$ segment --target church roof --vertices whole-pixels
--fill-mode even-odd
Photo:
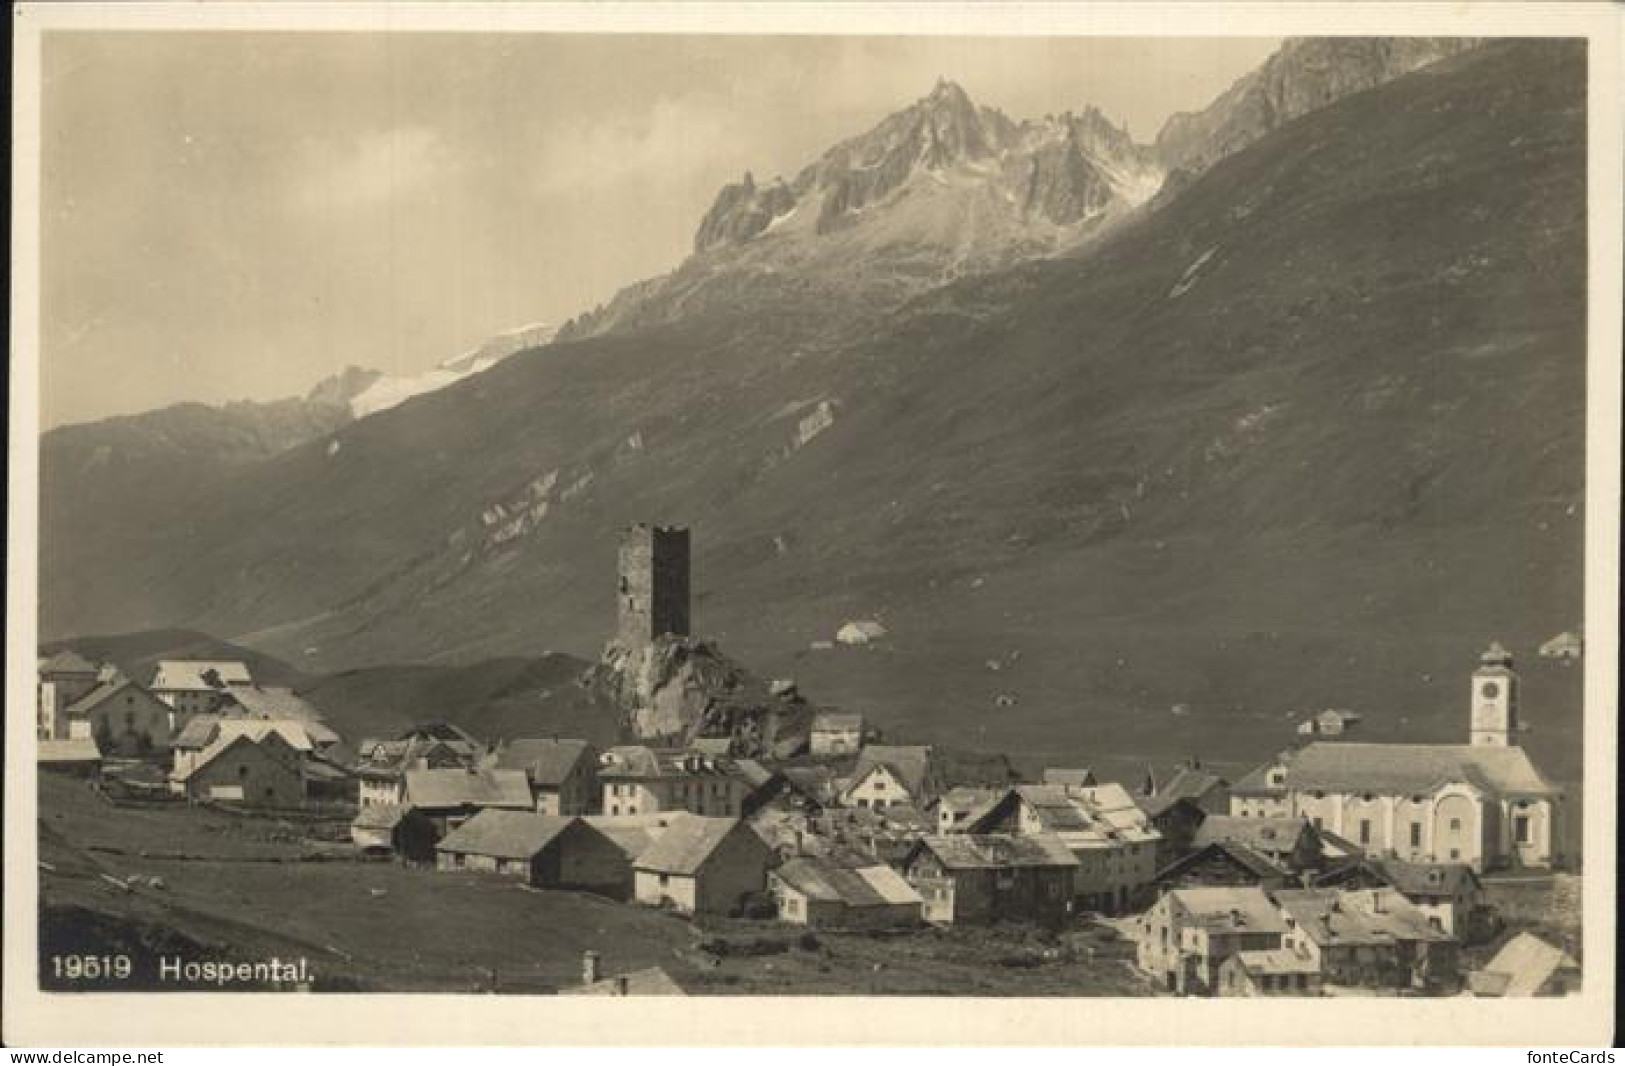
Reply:
[[[1329,743],[1319,742],[1307,745],[1287,760],[1285,786],[1292,789],[1392,794],[1428,792],[1448,782],[1463,781],[1490,792],[1517,795],[1551,795],[1559,791],[1540,774],[1522,748],[1452,744]]]

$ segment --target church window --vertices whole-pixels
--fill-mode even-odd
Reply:
[[[1530,818],[1521,815],[1514,818],[1514,832],[1516,843],[1525,844],[1529,843],[1531,838],[1530,827]]]
[[[1462,825],[1460,818],[1452,818],[1449,823],[1449,827],[1452,832],[1460,832]]]
[[[1369,819],[1362,819],[1359,824],[1359,829],[1360,843],[1363,845],[1369,845],[1371,838],[1371,823]]]
[[[1421,833],[1422,827],[1420,823],[1412,822],[1409,827],[1409,839],[1411,849],[1420,848],[1421,844]]]

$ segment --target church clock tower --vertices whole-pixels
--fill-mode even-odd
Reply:
[[[1516,744],[1519,730],[1517,698],[1518,677],[1514,669],[1512,656],[1498,641],[1481,655],[1481,664],[1472,676],[1470,744],[1474,746],[1507,746]]]

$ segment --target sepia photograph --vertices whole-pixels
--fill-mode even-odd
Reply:
[[[7,1042],[417,1042],[462,1006],[506,1020],[448,1031],[453,1042],[721,1043],[1194,1041],[1219,1019],[1201,1001],[1234,1000],[1213,1042],[1609,1042],[1614,989],[1619,457],[1619,11],[1600,5],[1348,5],[1349,18],[1216,3],[1184,20],[1158,5],[672,6],[18,6],[7,688]],[[615,1005],[553,996],[640,997],[635,1016],[694,1020],[661,1035],[614,1031]],[[1291,1017],[1336,1019],[1323,1033],[1268,1030]],[[1035,1028],[990,1035],[1019,1000]],[[1118,1028],[1077,1027],[1105,999]],[[232,994],[202,1021],[194,994]]]

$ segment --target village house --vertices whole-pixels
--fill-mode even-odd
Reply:
[[[351,769],[358,779],[358,801],[362,807],[377,805],[401,806],[405,799],[405,774],[412,769],[472,768],[484,755],[484,744],[454,733],[450,736],[437,735],[434,730],[415,728],[396,738],[383,740],[373,738],[363,739],[357,746],[357,758]]]
[[[922,809],[927,806],[939,790],[934,770],[932,749],[928,746],[912,745],[867,745],[862,751],[849,783],[842,795],[842,801],[850,806],[880,809],[896,804],[909,804]]]
[[[404,804],[418,811],[430,820],[441,837],[479,812],[488,809],[534,811],[529,785],[522,771],[466,767],[408,769],[405,775]]]
[[[641,996],[650,995],[687,995],[682,986],[663,969],[655,967],[607,977],[602,974],[599,953],[589,950],[584,957],[582,985],[558,989],[559,995]]]
[[[968,786],[956,786],[945,791],[930,801],[924,812],[932,820],[936,833],[965,832],[968,823],[976,815],[984,812],[1008,793],[1008,788]]]
[[[1342,736],[1355,727],[1362,720],[1362,716],[1352,711],[1333,709],[1326,709],[1312,716],[1299,724],[1297,731],[1300,735]]]
[[[1239,842],[1255,853],[1262,855],[1294,874],[1319,868],[1322,864],[1323,850],[1321,833],[1307,820],[1283,817],[1255,818],[1216,814],[1209,814],[1193,835],[1192,847],[1200,849],[1219,840]]]
[[[1413,863],[1400,860],[1377,860],[1360,857],[1330,868],[1315,878],[1311,887],[1350,890],[1392,888],[1423,913],[1436,928],[1464,942],[1476,941],[1489,931],[1492,919],[1484,887],[1480,879],[1468,865],[1460,863]]]
[[[1240,951],[1226,959],[1219,968],[1217,995],[1228,997],[1318,996],[1321,992],[1322,980],[1315,960],[1288,947],[1269,950]]]
[[[37,741],[37,764],[39,771],[94,779],[101,773],[102,756],[93,739],[87,737],[72,739],[43,739]]]
[[[260,736],[241,732],[225,742],[212,745],[183,771],[171,775],[172,787],[194,800],[221,801],[255,807],[290,808],[301,806],[305,799],[305,785],[302,769],[302,755],[275,730],[266,729]]]
[[[1570,995],[1580,991],[1582,973],[1580,965],[1575,958],[1561,948],[1551,944],[1528,932],[1513,936],[1483,968],[1468,975],[1468,987],[1473,995],[1481,997],[1546,997]]]
[[[810,752],[815,756],[838,756],[856,753],[862,748],[865,719],[861,713],[825,711],[814,715],[810,733]]]
[[[1168,990],[1184,995],[1214,995],[1219,991],[1221,966],[1236,953],[1279,950],[1287,927],[1270,897],[1257,887],[1202,887],[1169,891],[1138,920],[1137,964]]]
[[[923,902],[917,891],[892,868],[884,864],[871,864],[850,868],[819,857],[797,857],[785,863],[769,874],[769,891],[776,899],[780,921],[822,929],[861,929],[904,928],[921,924]]]
[[[1557,635],[1541,645],[1537,653],[1543,658],[1570,661],[1579,660],[1583,654],[1583,638],[1578,632],[1567,631]]]
[[[735,740],[732,736],[707,736],[690,739],[686,749],[686,753],[718,759],[726,759],[734,754]]]
[[[497,750],[493,765],[498,769],[524,771],[531,788],[537,812],[556,815],[582,815],[593,813],[598,799],[598,752],[585,740],[556,739],[514,739]]]
[[[1064,787],[1049,785],[1018,785],[1006,790],[1002,798],[966,822],[965,832],[976,834],[1054,835],[1068,848],[1078,863],[1072,879],[1075,903],[1083,909],[1114,913],[1128,909],[1144,897],[1156,874],[1157,835],[1144,814],[1121,785],[1109,784],[1089,787]]]
[[[1458,982],[1456,941],[1429,922],[1428,917],[1393,890],[1286,889],[1273,894],[1287,928],[1282,945],[1313,959],[1325,983],[1348,987],[1411,989],[1451,988]]]
[[[600,811],[609,815],[630,815],[683,811],[707,817],[739,817],[743,812],[745,801],[752,790],[748,782],[735,773],[731,761],[683,752],[659,751],[642,745],[612,747],[601,756],[598,773],[601,789]]]
[[[925,836],[914,843],[899,865],[905,877],[922,896],[926,921],[944,924],[988,924],[1004,920],[1055,927],[1065,923],[1074,894],[1073,881],[1079,863],[1069,848],[1057,836],[1043,833],[1023,836],[958,834]]]
[[[172,743],[170,709],[144,688],[126,679],[102,684],[64,708],[59,721],[65,724],[67,739],[92,738],[105,758],[166,760]]]
[[[63,650],[38,659],[36,739],[45,740],[68,739],[68,726],[61,713],[69,706],[87,695],[101,684],[100,667],[72,650]]]
[[[1415,744],[1316,742],[1280,756],[1246,776],[1232,791],[1233,813],[1244,816],[1268,814],[1308,818],[1317,826],[1352,842],[1373,857],[1393,857],[1415,862],[1463,862],[1480,871],[1509,867],[1547,869],[1561,861],[1563,794],[1542,776],[1518,744],[1517,677],[1508,654],[1497,645],[1484,654],[1481,667],[1473,674],[1469,744]]]
[[[747,823],[736,818],[711,818],[686,813],[676,818],[634,862],[634,898],[641,904],[670,907],[680,913],[726,915],[736,912],[748,896],[765,891],[768,870],[779,861],[775,851]]]
[[[1182,763],[1168,780],[1155,789],[1152,795],[1166,801],[1182,798],[1189,799],[1207,813],[1212,814],[1228,813],[1230,808],[1230,784],[1225,778],[1202,767],[1200,760],[1192,758]]]
[[[208,660],[166,659],[158,662],[150,688],[153,694],[174,711],[173,726],[178,729],[194,714],[215,712],[227,701],[226,688],[232,685],[253,685],[253,679],[246,663],[233,660]]]
[[[360,808],[351,824],[351,840],[364,856],[376,857],[392,854],[413,862],[429,862],[435,859],[436,831],[432,823],[420,813],[404,806],[377,804]]]
[[[1133,800],[1159,835],[1155,868],[1160,870],[1191,851],[1197,829],[1207,817],[1207,813],[1192,799],[1182,796],[1133,795]]]
[[[592,892],[624,899],[631,893],[631,865],[620,847],[579,817],[487,808],[455,828],[436,844],[437,866],[441,871],[467,870],[486,871],[518,879],[536,888],[566,889]]]
[[[687,812],[666,812],[647,815],[586,815],[583,820],[603,834],[620,849],[629,865],[635,862],[673,822],[684,817]]]
[[[304,761],[313,750],[313,745],[301,723],[292,721],[268,721],[224,718],[216,714],[197,714],[189,720],[172,742],[173,761],[170,780],[177,785],[175,791],[185,791],[180,786],[205,757],[212,757],[214,750],[240,736],[247,736],[256,741],[274,731]]]
[[[1215,887],[1251,887],[1271,889],[1297,884],[1297,880],[1291,872],[1271,859],[1252,850],[1240,841],[1222,838],[1188,852],[1162,868],[1156,873],[1155,884],[1158,891]]]
[[[222,703],[214,713],[230,718],[242,718],[264,721],[291,721],[299,723],[316,751],[323,751],[338,743],[341,737],[327,725],[321,712],[308,701],[288,687],[231,684],[224,690]]]

